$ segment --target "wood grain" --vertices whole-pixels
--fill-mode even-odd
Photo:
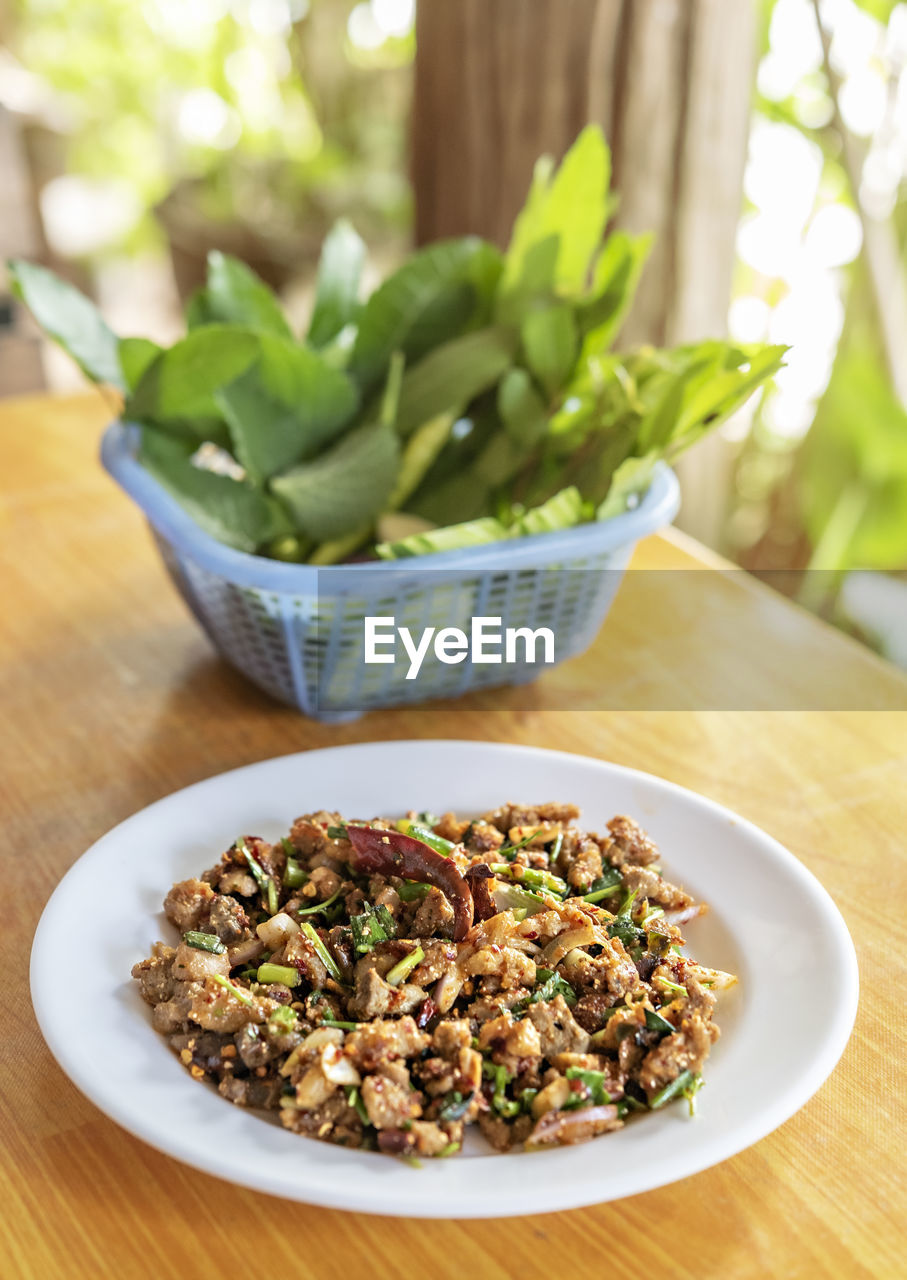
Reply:
[[[371,1276],[592,1277],[606,1272],[686,1278],[838,1277],[842,1280],[902,1276],[906,1204],[902,1150],[907,1120],[903,994],[907,986],[903,833],[907,826],[907,716],[904,712],[548,711],[535,709],[529,689],[494,700],[378,714],[342,728],[322,727],[264,698],[216,659],[164,577],[139,515],[99,470],[94,454],[106,411],[97,397],[10,402],[0,407],[3,499],[0,509],[0,681],[3,715],[0,758],[6,924],[0,935],[0,961],[5,976],[0,1043],[0,1276],[42,1280],[254,1273],[266,1256],[268,1274],[311,1278],[338,1270]],[[64,870],[103,832],[145,804],[212,773],[287,751],[361,740],[431,736],[529,743],[579,752],[649,770],[731,805],[781,839],[827,886],[843,911],[858,948],[863,991],[856,1032],[832,1078],[797,1116],[749,1151],[679,1184],[611,1205],[523,1220],[425,1223],[322,1211],[246,1192],[183,1167],[128,1136],[85,1101],[56,1067],[37,1032],[27,993],[30,938],[43,905]],[[870,655],[785,605],[811,656],[815,678],[830,669],[875,697],[903,706],[904,682]],[[608,668],[629,673],[640,654],[624,653],[654,621],[635,617],[632,594],[623,594],[592,652],[568,666],[564,679],[590,689]],[[689,640],[708,648],[713,636],[687,618],[683,634],[663,623],[648,639],[644,660],[671,675],[671,653]],[[654,538],[639,548],[639,567],[689,569],[714,562],[683,541]],[[79,957],[64,957],[67,978],[77,990]],[[803,699],[809,692],[805,667],[789,690]],[[771,1050],[765,1046],[765,1089],[772,1090]],[[835,991],[817,991],[816,998],[831,1004]]]

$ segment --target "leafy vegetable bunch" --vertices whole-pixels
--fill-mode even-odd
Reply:
[[[708,341],[667,350],[610,351],[632,299],[651,238],[603,231],[611,211],[609,151],[597,126],[582,132],[558,168],[541,158],[505,254],[477,236],[448,240],[415,252],[362,303],[358,296],[366,249],[351,225],[340,221],[324,241],[311,320],[304,340],[295,337],[274,295],[245,265],[219,253],[210,254],[207,283],[187,305],[187,335],[165,350],[145,338],[116,338],[87,299],[42,268],[19,260],[10,264],[14,287],[46,331],[67,349],[90,379],[119,389],[125,399],[124,417],[141,426],[141,462],[209,534],[235,548],[277,558],[329,565],[370,547],[389,559],[558,529],[620,513],[647,487],[657,459],[671,459],[738,408],[781,365],[783,347]]]

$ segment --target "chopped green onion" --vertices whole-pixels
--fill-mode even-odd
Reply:
[[[345,825],[335,826],[331,825],[327,827],[327,834],[330,839],[339,840],[344,840],[348,838],[348,833]]]
[[[685,997],[688,993],[684,987],[660,975],[652,980],[668,990]]]
[[[425,953],[420,944],[396,964],[392,968],[386,975],[385,980],[390,986],[399,986],[424,958]]]
[[[287,856],[283,880],[286,888],[293,889],[301,887],[306,881],[307,875],[298,862],[296,849],[287,838],[283,836],[282,843]]]
[[[226,978],[220,974],[212,975],[215,982],[226,990],[244,1005],[251,1008],[254,1004],[254,1000],[249,993],[237,987]]]
[[[660,1014],[646,1008],[645,1013],[645,1022],[647,1030],[664,1033],[672,1033],[677,1030],[671,1023]]]
[[[286,1005],[280,1005],[278,1008],[272,1011],[268,1018],[268,1025],[276,1028],[282,1031],[291,1031],[295,1026],[297,1022],[297,1014],[293,1009]]]
[[[439,1150],[436,1154],[435,1158],[446,1158],[458,1152],[461,1148],[462,1143],[452,1141]]]
[[[535,914],[540,910],[546,908],[547,904],[543,897],[509,881],[503,881],[492,890],[492,897],[500,910],[513,909],[521,909],[530,914]]]
[[[300,982],[300,974],[295,968],[267,963],[259,966],[257,973],[257,982],[265,984],[276,983],[291,987],[295,987]]]
[[[689,1096],[691,1089],[694,1094],[701,1085],[701,1078],[697,1076],[687,1069],[679,1074],[677,1078],[659,1090],[649,1102],[650,1110],[656,1110],[675,1098],[682,1095]],[[700,1083],[696,1084],[697,1077]]]
[[[603,1072],[575,1067],[569,1067],[565,1073],[568,1080],[579,1080],[585,1087],[589,1095],[588,1099],[580,1097],[580,1102],[571,1104],[573,1108],[583,1105],[586,1101],[590,1101],[594,1105],[608,1105],[611,1101],[610,1095],[604,1088],[605,1076]],[[568,1102],[563,1109],[572,1109],[570,1105],[572,1100],[568,1098]]]
[[[420,841],[436,852],[443,856],[448,857],[457,846],[452,842],[434,833],[430,828],[419,823],[414,823],[407,819],[400,819],[395,826],[398,831]]]
[[[356,1030],[361,1024],[357,1022],[338,1020],[331,1015],[323,1016],[319,1025],[330,1026],[346,1030]]]
[[[278,899],[276,886],[272,878],[268,876],[261,865],[249,850],[244,838],[240,837],[235,843],[235,847],[243,854],[249,866],[250,871],[258,886],[266,902],[270,914],[275,914],[278,909]]]
[[[522,1108],[526,1113],[531,1113],[532,1102],[539,1092],[537,1088],[524,1088],[519,1097],[519,1101]]]
[[[516,853],[531,843],[540,833],[543,828],[536,828],[515,844],[501,845],[497,851],[500,855],[506,858],[508,862],[512,862]]]
[[[350,919],[355,951],[360,955],[369,952],[380,942],[395,938],[397,934],[396,923],[386,906],[373,907],[366,902],[362,913],[354,916]]]
[[[300,930],[312,945],[317,955],[324,965],[328,972],[337,982],[342,984],[343,979],[337,963],[327,949],[314,928],[307,920],[300,925]]]
[[[521,1103],[506,1097],[506,1086],[513,1079],[513,1075],[501,1064],[496,1064],[486,1061],[483,1065],[483,1075],[493,1082],[492,1107],[504,1118],[511,1118],[520,1112]]]
[[[214,954],[221,954],[225,952],[226,948],[222,941],[214,934],[193,930],[188,930],[183,935],[183,940],[188,946]]]
[[[332,905],[339,896],[341,892],[342,886],[335,891],[332,896],[321,902],[305,908],[299,908],[295,911],[297,915],[303,915],[318,914],[324,911]]]
[[[436,826],[438,822],[438,818],[429,811],[423,811],[417,814],[417,823],[423,827],[432,828]]]
[[[424,898],[430,891],[432,886],[428,884],[420,882],[411,882],[407,881],[397,887],[396,891],[402,902],[408,902]]]
[[[551,850],[549,852],[549,862],[552,863],[556,861],[559,856],[562,849],[564,836],[563,831],[559,831],[556,837]]]
[[[561,897],[565,896],[568,887],[565,881],[552,873],[533,868],[524,867],[519,864],[505,863],[490,863],[490,869],[494,875],[507,877],[520,884],[554,893]]]
[[[371,1124],[366,1107],[357,1086],[345,1086],[345,1091],[349,1105],[354,1108],[362,1123],[367,1126]]]
[[[622,882],[620,873],[616,868],[611,868],[591,883],[588,894],[583,895],[584,901],[594,904],[607,897],[613,896],[621,887]]]
[[[696,1113],[696,1107],[695,1096],[704,1085],[704,1081],[701,1074],[694,1074],[693,1080],[689,1087],[683,1091],[683,1096],[687,1097],[689,1108],[689,1114],[692,1118]]]

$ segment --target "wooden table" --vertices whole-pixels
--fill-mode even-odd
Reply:
[[[0,743],[7,923],[0,936],[5,987],[0,1042],[0,1273],[5,1277],[152,1277],[254,1274],[266,1255],[268,1275],[313,1277],[341,1267],[352,1275],[594,1276],[614,1267],[624,1274],[681,1277],[891,1277],[904,1275],[907,1211],[903,1152],[907,1117],[907,991],[904,833],[907,829],[907,714],[903,711],[551,711],[536,690],[379,715],[339,728],[321,727],[266,699],[218,661],[164,577],[139,514],[102,473],[94,458],[105,409],[97,396],[42,398],[0,404],[2,454],[0,679],[4,729]],[[530,1219],[429,1223],[351,1215],[272,1200],[194,1172],[131,1138],[84,1100],[58,1069],[38,1033],[28,997],[27,968],[32,932],[44,903],[65,869],[102,833],[145,804],[207,775],[291,750],[370,739],[441,736],[531,743],[580,752],[652,771],[730,805],[777,836],[821,878],[843,911],[859,951],[863,995],[855,1034],[832,1078],[797,1116],[752,1149],[682,1183],[606,1206]],[[637,615],[629,583],[591,653],[545,678],[578,697],[601,685],[604,664],[612,680],[649,668],[647,707],[666,695],[675,662],[715,643],[713,628]],[[905,681],[871,654],[785,604],[786,623],[810,658],[792,673],[764,663],[775,705],[812,706],[811,674],[843,680],[859,706],[905,706]],[[638,549],[637,567],[688,569],[714,564],[714,557],[674,537],[650,539]],[[730,612],[766,608],[765,590],[728,579]],[[78,957],[63,957],[67,978],[78,983]],[[710,705],[706,688],[691,693],[691,705]],[[817,1000],[833,1002],[835,991],[816,991]]]

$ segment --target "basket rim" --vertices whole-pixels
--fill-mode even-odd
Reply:
[[[650,486],[636,508],[601,522],[593,522],[566,529],[473,547],[388,561],[319,566],[278,561],[231,548],[206,532],[144,467],[137,458],[139,425],[116,419],[106,428],[101,441],[101,462],[110,475],[141,509],[156,532],[175,548],[207,570],[237,584],[267,591],[295,594],[316,589],[319,574],[423,572],[428,569],[454,571],[504,570],[545,567],[554,559],[599,554],[624,548],[671,522],[680,507],[680,485],[674,472],[664,461],[656,464]]]

